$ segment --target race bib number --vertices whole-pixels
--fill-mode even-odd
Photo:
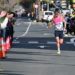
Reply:
[[[55,26],[57,31],[58,30],[63,30],[63,23],[61,22],[59,24],[58,22]]]

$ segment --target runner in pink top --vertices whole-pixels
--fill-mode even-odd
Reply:
[[[56,17],[55,16],[53,20],[55,24],[63,21],[63,19],[60,15]]]
[[[64,18],[63,20],[62,16],[58,15],[60,16],[55,17],[53,20],[55,26],[55,30],[61,30],[59,31],[63,30],[63,24]]]
[[[59,8],[58,10],[57,8],[54,13],[54,16],[52,22],[55,27],[55,35],[57,48],[58,52],[56,53],[59,54],[61,53],[60,49],[60,45],[63,44],[63,32],[65,28],[66,30],[66,22],[64,18],[60,12]]]

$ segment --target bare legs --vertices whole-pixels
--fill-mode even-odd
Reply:
[[[63,38],[61,39],[58,37],[56,37],[56,41],[57,49],[57,51],[58,49],[57,54],[60,54],[61,53],[60,48],[61,44],[63,44]]]

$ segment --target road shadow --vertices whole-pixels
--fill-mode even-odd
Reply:
[[[20,55],[18,56],[23,55],[29,55],[30,57],[30,55],[35,57],[38,56],[45,56],[52,57],[50,56],[60,57],[58,56],[63,57],[75,57],[74,55],[67,55],[63,54],[61,55],[57,55],[56,53],[48,51],[51,50],[55,50],[56,46],[55,44],[50,44],[48,48],[48,45],[48,44],[45,43],[48,41],[54,41],[54,38],[19,38],[15,40],[17,41],[16,42],[18,41],[20,43],[14,43],[13,44],[13,48],[21,48],[19,49],[23,48],[30,49],[30,51],[28,51],[22,50],[24,51],[20,50],[21,51],[17,50],[13,50],[9,51],[8,55],[9,54],[14,55]],[[0,60],[4,62],[5,61],[9,62],[7,61],[12,62],[18,62],[31,63],[44,64],[56,64],[54,63],[49,63],[51,62],[44,60],[46,59],[39,59],[35,58],[37,59],[33,58],[24,58],[26,57],[21,58],[13,56],[14,57],[7,57],[6,59],[2,59]],[[74,47],[71,45],[72,46],[68,45],[64,46],[66,45],[64,44],[62,48],[62,50],[74,51]],[[42,46],[43,45],[46,45],[47,47],[43,48],[41,48],[39,47],[39,43],[37,44],[31,43],[27,43],[30,41],[36,41],[40,42]],[[66,37],[65,39],[67,42],[70,38],[67,39]],[[33,51],[36,49],[38,49],[38,51]],[[47,50],[47,52],[45,51],[42,50]],[[65,47],[65,50],[64,48]]]
[[[23,75],[25,74],[21,74],[9,73],[0,73],[0,75]]]
[[[47,64],[51,65],[49,64],[54,65],[63,65],[67,66],[65,65],[70,66],[75,66],[75,64],[69,64],[65,63],[64,65],[64,63],[60,63],[60,64],[52,61],[52,62],[49,60],[43,59],[39,59],[35,58],[37,59],[31,58],[32,59],[28,58],[29,59],[23,58],[12,58],[14,57],[10,58],[10,57],[6,59],[1,59],[0,61],[3,62],[20,62],[30,64],[30,63],[33,64],[42,64],[47,65],[45,64],[49,65]],[[4,71],[0,71],[0,75],[22,75],[24,74],[19,74],[15,72],[10,72]],[[66,56],[60,55],[56,55],[55,53],[55,57],[59,58],[66,57],[72,57],[70,56],[64,55]],[[75,56],[71,56],[74,57],[75,57]],[[53,56],[54,56],[54,55],[53,54]]]
[[[15,72],[15,73],[11,71],[0,71],[0,75],[25,75],[20,73]]]
[[[39,37],[29,37],[25,38],[27,37],[24,37],[20,38],[16,38],[18,39],[14,38],[13,47],[14,48],[20,48],[33,49],[41,49],[46,50],[44,49],[52,50],[56,50],[57,48],[56,49],[55,38],[53,37],[48,37],[50,38],[46,37],[48,38],[44,37],[46,38],[41,37],[43,38]],[[64,43],[61,47],[62,50],[67,50],[71,51],[69,50],[74,51],[74,47],[75,48],[73,44],[66,44],[66,42],[70,42],[70,37],[66,38],[64,38]]]

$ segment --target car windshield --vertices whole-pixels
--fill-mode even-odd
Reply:
[[[45,12],[45,15],[52,15],[52,12]]]

